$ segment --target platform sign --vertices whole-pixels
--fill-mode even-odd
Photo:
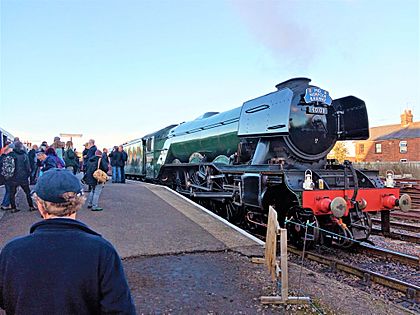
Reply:
[[[304,99],[306,103],[321,103],[329,105],[331,105],[332,101],[331,97],[329,96],[329,92],[325,90],[319,88],[313,87],[309,88],[307,88],[305,94]]]

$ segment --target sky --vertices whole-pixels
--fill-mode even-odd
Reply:
[[[0,55],[0,126],[16,136],[34,143],[44,140],[51,142],[59,133],[81,133],[84,141],[93,137],[99,147],[110,147],[174,124],[193,119],[208,111],[225,111],[242,105],[245,101],[274,91],[276,84],[294,77],[310,77],[313,84],[328,90],[333,98],[353,95],[366,101],[371,126],[399,123],[399,116],[405,108],[412,109],[416,122],[420,116],[420,70],[419,59],[420,43],[419,0],[275,0],[233,0],[229,1],[209,0],[146,1],[142,0],[0,0],[1,20]]]

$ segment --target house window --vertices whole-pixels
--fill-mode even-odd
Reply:
[[[400,141],[399,145],[400,151],[400,153],[407,153],[407,141]]]
[[[380,154],[378,153],[382,153],[382,147],[381,143],[376,143],[375,146],[375,153]]]
[[[360,154],[364,153],[364,144],[359,144],[359,152]]]

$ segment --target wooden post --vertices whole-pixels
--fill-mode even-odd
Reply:
[[[281,296],[261,296],[261,304],[306,304],[310,302],[310,297],[288,297],[288,268],[287,245],[287,229],[280,229],[277,219],[277,213],[270,205],[269,209],[268,224],[267,228],[265,252],[265,257],[264,261],[271,275],[273,281],[277,280],[281,271]],[[280,269],[276,258],[277,240],[277,235],[280,234],[280,261],[281,269]],[[262,259],[255,259],[254,262],[261,263]]]
[[[385,211],[381,211],[381,227],[382,233],[384,236],[388,236],[391,234],[390,229],[390,211],[388,210],[383,210]]]
[[[279,229],[280,231],[280,250],[281,272],[281,294],[282,300],[285,304],[286,303],[288,299],[288,264],[287,243],[287,230],[285,229]]]
[[[274,282],[277,278],[278,275],[277,271],[278,267],[276,259],[277,241],[277,235],[279,226],[277,219],[277,213],[271,206],[269,209],[268,223],[266,236],[265,253],[265,262],[268,269]]]

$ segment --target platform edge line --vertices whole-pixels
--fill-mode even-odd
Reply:
[[[191,204],[199,208],[203,211],[235,230],[246,237],[254,241],[259,245],[265,246],[265,242],[259,239],[247,232],[243,230],[217,215],[212,212],[204,207],[196,203],[195,203],[186,197],[179,193],[173,190],[168,187],[161,185],[155,185],[161,187],[162,187],[174,194],[180,197]]]

